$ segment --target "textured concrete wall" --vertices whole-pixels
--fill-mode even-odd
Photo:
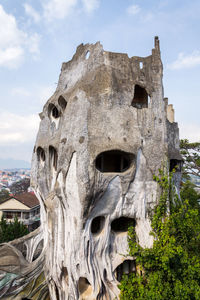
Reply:
[[[149,233],[151,229],[148,211],[157,201],[159,194],[159,189],[152,176],[158,173],[159,168],[168,167],[171,159],[180,161],[178,138],[178,128],[176,123],[170,123],[167,119],[167,105],[163,97],[162,74],[163,70],[160,56],[159,41],[156,36],[155,46],[150,57],[130,57],[126,54],[114,53],[104,51],[100,43],[80,45],[71,61],[63,63],[57,89],[51,98],[47,101],[41,114],[41,122],[34,150],[32,164],[32,185],[41,203],[41,218],[45,251],[45,274],[49,286],[51,299],[114,299],[119,296],[118,286],[122,271],[127,273],[134,269],[134,263],[127,255],[127,233],[126,222],[134,222],[137,238],[142,247],[152,247],[153,240]]]

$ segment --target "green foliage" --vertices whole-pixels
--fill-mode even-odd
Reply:
[[[6,199],[9,198],[10,195],[8,191],[9,190],[3,189],[0,191],[0,203]]]
[[[190,174],[191,175],[194,175],[198,177],[200,177],[200,144],[199,142],[191,143],[186,139],[184,139],[180,141],[180,147],[182,156],[184,160],[183,173],[183,177],[187,179],[189,179]]]
[[[15,218],[13,224],[12,222],[8,223],[3,217],[0,222],[0,243],[3,243],[8,242],[21,237],[29,233],[27,228],[23,223],[19,222],[17,218]]]
[[[183,200],[188,200],[191,207],[195,208],[200,209],[200,204],[199,206],[198,200],[200,200],[200,196],[196,190],[195,189],[195,184],[189,181],[184,182],[186,183],[182,183],[182,187],[180,193],[182,201]]]
[[[191,195],[188,191],[189,186],[185,186],[183,201],[181,201],[175,194],[172,182],[172,175],[166,177],[161,170],[159,176],[154,178],[161,187],[161,193],[160,200],[152,213],[151,219],[152,223],[152,234],[154,237],[154,243],[151,249],[146,248],[144,249],[138,245],[135,233],[133,227],[129,229],[129,243],[130,255],[136,258],[136,265],[141,267],[139,268],[145,272],[133,273],[129,275],[124,275],[119,287],[121,291],[120,299],[124,300],[141,299],[158,300],[173,299],[177,300],[200,299],[200,217],[199,210],[191,206],[196,195],[192,193],[193,200],[187,200],[186,197]]]

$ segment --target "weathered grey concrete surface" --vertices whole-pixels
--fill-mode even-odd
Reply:
[[[31,299],[37,300],[42,299],[39,295],[44,295],[43,300],[48,299],[48,291],[44,280],[37,281],[41,275],[43,271],[44,263],[44,252],[45,250],[42,246],[43,234],[40,227],[33,232],[23,237],[7,243],[0,244],[0,299],[10,300],[13,299],[19,300],[24,297],[28,297],[32,293],[33,295],[36,288],[38,297],[31,296]]]
[[[45,272],[50,291],[51,299],[114,299],[119,297],[118,283],[122,272],[128,273],[134,267],[125,255],[127,254],[127,233],[126,222],[135,222],[135,228],[139,244],[144,247],[151,247],[153,240],[149,233],[151,228],[147,210],[157,202],[159,189],[152,176],[158,173],[159,168],[171,166],[180,162],[177,124],[173,122],[173,118],[167,119],[167,103],[164,99],[162,81],[163,68],[160,56],[159,41],[156,36],[155,46],[150,57],[129,57],[125,54],[104,51],[100,43],[80,45],[71,61],[63,64],[57,88],[52,97],[47,101],[41,114],[41,122],[34,150],[32,164],[32,184],[41,203],[41,218],[44,237],[45,261]]]

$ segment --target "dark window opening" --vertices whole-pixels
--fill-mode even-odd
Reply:
[[[148,108],[148,94],[145,89],[145,88],[142,87],[138,85],[135,85],[134,97],[132,101],[132,104],[131,105],[136,108],[142,109],[143,108]]]
[[[25,219],[29,219],[30,217],[30,213],[28,212],[23,212],[23,218]]]
[[[64,267],[62,268],[61,277],[64,277],[65,280],[68,285],[68,271],[66,267]]]
[[[60,114],[57,108],[54,104],[50,103],[48,108],[48,112],[49,116],[52,116],[53,118],[57,118],[61,115]]]
[[[55,107],[53,107],[52,111],[52,115],[54,118],[58,118],[59,116],[59,112],[57,108]]]
[[[80,277],[79,280],[78,285],[79,293],[82,294],[86,292],[88,293],[86,294],[90,294],[92,291],[91,285],[90,284],[88,280],[86,280],[88,279],[84,277]]]
[[[56,299],[59,300],[60,299],[59,295],[59,291],[57,286],[54,281],[56,295]]]
[[[39,147],[37,149],[37,153],[38,161],[43,161],[44,163],[45,159],[45,152],[43,148]]]
[[[50,161],[50,165],[51,165],[53,166],[55,170],[57,170],[57,166],[58,156],[56,149],[52,146],[49,146],[49,151]]]
[[[64,111],[67,105],[67,101],[63,98],[65,97],[61,96],[58,98],[58,103],[61,107]]]
[[[124,262],[117,267],[115,271],[115,275],[116,279],[120,282],[122,279],[123,274],[128,275],[131,273],[136,273],[136,264],[135,260],[125,260]]]
[[[14,216],[12,212],[3,212],[3,217],[7,219],[13,219]]]
[[[132,162],[134,157],[133,154],[132,154],[117,150],[110,150],[112,151],[107,151],[102,153],[97,156],[96,161],[96,167],[99,171],[104,172],[116,172],[118,173],[126,171],[131,165]]]
[[[173,170],[174,168],[176,172],[181,172],[182,162],[181,160],[173,159],[171,159],[170,162],[170,172],[174,171]]]
[[[103,274],[104,279],[107,281],[107,273],[106,269],[104,269]]]
[[[34,261],[39,257],[42,252],[43,248],[43,240],[41,240],[37,246],[34,252],[33,258],[32,261]]]
[[[93,234],[97,234],[101,232],[104,226],[105,221],[105,217],[101,216],[97,216],[99,217],[94,218],[91,225],[91,231]]]
[[[27,255],[27,248],[26,243],[25,245],[23,242],[21,251],[24,258],[26,259]]]
[[[135,219],[126,217],[120,217],[120,218],[113,220],[111,224],[111,230],[115,232],[127,232],[129,227],[131,226],[135,227]]]

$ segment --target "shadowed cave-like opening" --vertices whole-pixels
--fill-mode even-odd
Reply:
[[[37,246],[34,252],[34,253],[32,261],[35,261],[40,255],[42,253],[44,242],[42,239]]]
[[[135,260],[125,260],[123,263],[118,266],[115,270],[115,275],[116,279],[120,282],[122,279],[123,274],[128,275],[131,273],[136,272],[136,264]]]
[[[62,95],[58,98],[58,103],[63,110],[65,110],[66,106],[67,106],[67,102]]]
[[[135,219],[126,217],[120,217],[120,218],[113,220],[111,224],[111,230],[115,232],[127,232],[129,227],[131,226],[135,227],[136,224]]]
[[[52,117],[56,119],[60,117],[60,114],[57,108],[54,104],[50,103],[48,107],[48,111],[49,117]]]
[[[134,97],[132,101],[132,104],[131,105],[136,108],[142,109],[143,108],[148,108],[148,103],[149,97],[147,91],[142,87],[138,85],[135,85]]]
[[[45,152],[43,148],[39,147],[37,149],[37,155],[38,161],[40,161],[44,162],[45,160]]]
[[[92,220],[91,229],[92,234],[99,234],[102,230],[104,226],[105,221],[105,217],[101,216],[99,216],[97,217]]]
[[[67,284],[68,284],[68,271],[66,267],[62,267],[61,276],[61,278],[62,276]]]
[[[82,277],[80,277],[79,280],[78,285],[78,289],[81,296],[84,297],[84,296],[86,297],[92,294],[92,289],[91,285],[87,279],[88,278]],[[80,298],[83,299],[85,298]]]
[[[57,170],[57,166],[58,156],[57,151],[53,146],[49,146],[49,150],[50,162],[50,167],[51,165],[53,166],[55,170]]]
[[[170,159],[170,172],[174,171],[172,170],[175,169],[175,172],[181,172],[182,165],[182,161],[180,160],[174,159]]]
[[[109,150],[111,151],[106,151],[99,154],[96,159],[95,164],[97,169],[102,172],[120,173],[125,171],[130,168],[132,161],[133,163],[134,156],[133,154],[125,152],[118,150]]]

